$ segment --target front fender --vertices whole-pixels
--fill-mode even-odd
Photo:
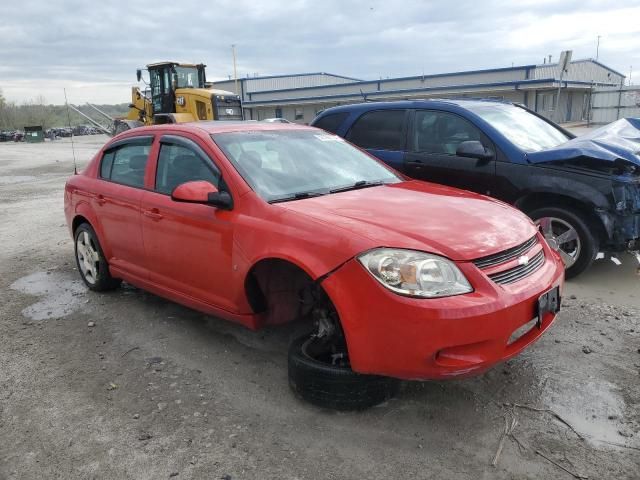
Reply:
[[[534,176],[530,181],[527,190],[529,194],[516,201],[516,207],[520,203],[524,203],[523,199],[531,195],[538,195],[561,196],[566,197],[585,205],[590,208],[597,209],[595,208],[610,210],[611,203],[606,194],[593,186],[564,177],[548,176]]]
[[[273,218],[244,217],[244,221],[238,224],[235,236],[237,247],[249,264],[248,268],[263,259],[274,258],[285,260],[300,267],[314,280],[327,274],[358,254],[375,246],[370,240],[355,234],[349,234],[341,229],[330,231],[327,225],[315,219],[282,209]]]

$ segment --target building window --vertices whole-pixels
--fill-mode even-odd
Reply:
[[[275,118],[283,118],[282,111],[283,110],[279,107],[278,106],[275,110]]]
[[[295,111],[295,120],[303,120],[304,118],[304,113],[302,108],[296,108]]]
[[[551,92],[547,93],[542,93],[541,96],[541,101],[542,111],[551,111],[554,109],[554,105],[555,93]]]

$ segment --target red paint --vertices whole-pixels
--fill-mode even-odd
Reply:
[[[314,278],[325,277],[321,283],[338,310],[348,343],[353,370],[407,378],[440,378],[477,373],[518,353],[542,334],[555,318],[549,314],[540,330],[534,329],[509,346],[507,341],[515,329],[533,319],[536,298],[554,285],[563,285],[563,266],[558,256],[540,239],[547,259],[541,269],[514,284],[502,286],[494,283],[469,261],[522,244],[536,233],[535,227],[524,214],[496,200],[452,188],[415,181],[351,191],[284,203],[268,204],[253,192],[209,137],[210,133],[239,130],[265,130],[310,128],[283,124],[209,124],[205,122],[192,125],[166,125],[136,129],[117,136],[117,140],[138,135],[155,135],[146,169],[144,190],[128,187],[97,178],[101,150],[81,174],[72,176],[65,189],[65,213],[70,227],[78,214],[93,224],[110,265],[112,274],[152,292],[201,311],[236,321],[250,328],[260,328],[265,316],[253,313],[244,291],[247,274],[259,260],[270,258],[289,260]],[[474,293],[439,299],[416,299],[398,295],[382,287],[353,257],[367,250],[381,246],[422,250],[453,259],[474,288]],[[170,196],[153,191],[160,135],[181,135],[197,142],[220,170],[233,198],[233,209],[226,211],[207,205],[173,201]],[[185,196],[204,195],[212,190],[201,185],[189,186]]]
[[[208,202],[209,194],[218,192],[217,187],[206,181],[191,181],[177,186],[171,194],[172,200],[195,203],[199,203]]]

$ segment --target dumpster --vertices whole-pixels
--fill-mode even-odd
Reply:
[[[33,143],[44,142],[45,138],[42,126],[25,126],[24,131],[24,141],[29,143]]]

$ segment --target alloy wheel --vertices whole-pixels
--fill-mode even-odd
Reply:
[[[564,220],[556,217],[543,217],[535,221],[536,225],[539,227],[549,246],[558,252],[562,258],[566,268],[573,266],[579,258],[582,247],[581,241],[576,228]]]
[[[97,281],[98,274],[99,254],[95,245],[87,231],[82,231],[76,240],[76,253],[80,270],[82,275],[89,284],[94,285]]]

